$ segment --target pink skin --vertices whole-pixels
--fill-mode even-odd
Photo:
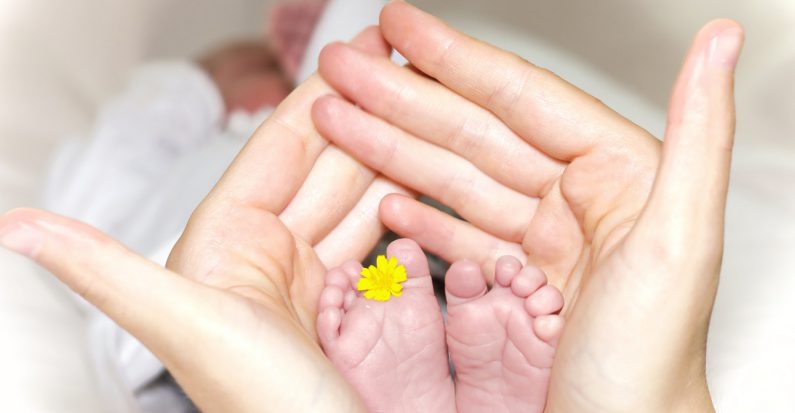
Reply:
[[[261,44],[249,42],[228,45],[208,54],[199,61],[200,65],[205,69],[215,83],[223,99],[227,112],[241,110],[252,113],[265,107],[276,107],[292,90],[291,82],[287,79],[277,64],[273,52]]]
[[[563,318],[556,314],[563,307],[563,297],[558,289],[548,284],[546,275],[536,267],[523,267],[516,258],[505,256],[496,262],[494,287],[488,291],[480,265],[467,260],[455,262],[448,271],[445,282],[448,307],[447,343],[456,373],[456,401],[458,412],[520,412],[531,413],[544,411],[556,345],[563,328]]]
[[[298,2],[283,2],[274,6],[269,15],[269,21],[267,27],[267,36],[271,41],[281,66],[290,79],[294,80],[299,68],[312,33],[325,6],[326,0],[310,0]]]
[[[455,412],[455,397],[453,383],[449,370],[442,315],[433,291],[427,260],[419,246],[412,240],[402,239],[390,243],[386,254],[399,260],[406,268],[408,277],[401,296],[382,303],[366,299],[352,287],[359,277],[361,264],[352,261],[330,271],[326,276],[326,286],[320,298],[317,332],[325,352],[340,372],[358,392],[368,410],[376,412]]]
[[[270,20],[266,37],[270,40],[270,47],[258,42],[244,42],[228,45],[201,58],[199,62],[211,76],[221,94],[228,112],[240,110],[252,113],[266,107],[276,107],[293,89],[292,85],[299,67],[310,37],[326,1],[307,1],[298,3],[286,2],[276,5],[269,16]]]
[[[452,265],[446,277],[448,308],[447,345],[456,370],[455,390],[449,373],[444,324],[433,290],[425,256],[414,240],[402,239],[390,244],[387,253],[406,266],[409,279],[404,283],[403,295],[384,302],[366,300],[354,287],[360,276],[361,264],[352,261],[326,274],[326,287],[321,295],[317,331],[325,352],[339,370],[358,392],[369,410],[381,412],[492,412],[503,411],[540,412],[544,409],[555,347],[563,327],[563,318],[555,314],[562,308],[563,298],[558,290],[547,283],[546,275],[537,267],[523,267],[516,258],[504,257],[497,262],[495,287],[489,292],[478,264],[468,261],[460,261]]]

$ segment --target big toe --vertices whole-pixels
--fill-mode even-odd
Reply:
[[[395,258],[405,267],[408,279],[414,278],[429,277],[430,273],[428,262],[424,253],[418,244],[414,240],[405,239],[399,239],[390,243],[387,249],[387,256],[390,258]],[[428,281],[430,284],[430,277]]]
[[[448,270],[445,277],[445,288],[448,305],[458,305],[475,299],[481,297],[487,293],[487,286],[481,269],[479,265],[472,261],[466,260],[462,260],[452,264]]]

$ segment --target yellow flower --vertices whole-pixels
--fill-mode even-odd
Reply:
[[[363,296],[368,299],[373,299],[377,301],[388,301],[393,296],[401,296],[403,287],[401,283],[407,280],[406,268],[401,264],[399,265],[397,259],[393,257],[388,260],[383,255],[379,255],[376,262],[377,266],[372,265],[367,268],[363,268],[360,274],[363,277],[359,279],[357,287],[358,291],[366,291]]]

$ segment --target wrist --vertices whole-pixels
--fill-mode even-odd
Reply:
[[[652,413],[711,413],[715,411],[712,402],[705,375],[704,365],[697,357],[690,361],[683,363],[676,362],[668,364],[669,368],[664,370],[648,371],[627,381],[617,381],[614,377],[594,375],[590,381],[592,385],[587,389],[573,389],[567,386],[558,389],[552,382],[545,412],[564,413],[594,412],[607,413],[633,413],[637,412]]]
[[[715,410],[707,384],[706,378],[703,374],[698,379],[686,385],[680,396],[675,398],[676,402],[666,410],[660,410],[681,413],[714,413]]]

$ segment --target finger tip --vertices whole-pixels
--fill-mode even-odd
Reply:
[[[348,47],[342,42],[336,41],[328,44],[321,49],[318,59],[318,65],[320,73],[328,72],[330,68],[333,68],[342,63],[340,60],[341,55]]]
[[[745,39],[745,34],[743,26],[737,21],[729,18],[720,18],[711,21],[704,25],[697,35],[695,42],[702,49],[706,49],[707,59],[712,63],[716,63],[721,66],[733,69],[737,62],[738,57]]]
[[[332,94],[327,94],[316,99],[311,108],[311,116],[316,128],[321,135],[327,139],[332,140],[336,137],[343,137],[347,136],[347,131],[352,123],[348,110],[350,105],[347,101],[340,97]]]
[[[43,216],[48,213],[46,211],[25,207],[16,207],[18,208],[13,208],[0,215],[0,223],[12,221],[18,222],[21,221],[27,221],[35,219],[36,217]]]
[[[25,207],[11,209],[0,216],[0,230],[14,226],[24,226],[35,227],[48,234],[59,237],[63,240],[67,239],[85,243],[89,242],[96,243],[108,239],[101,231],[91,226],[80,221],[45,210]]]
[[[381,201],[379,205],[379,216],[386,227],[392,230],[400,233],[404,233],[413,227],[414,221],[411,219],[412,215],[408,210],[408,204],[405,202],[411,198],[402,194],[393,193],[385,196]]]
[[[384,37],[388,39],[396,37],[392,35],[397,33],[401,28],[401,27],[409,23],[406,13],[410,12],[414,7],[401,0],[392,0],[383,7],[379,17],[379,24]],[[389,42],[394,45],[395,44],[391,41]]]
[[[397,0],[391,0],[384,5],[380,12],[379,19],[379,24],[382,28],[386,25],[387,27],[393,19],[393,16],[400,7],[402,7],[401,3],[404,2]]]
[[[740,22],[734,19],[728,18],[718,18],[710,21],[706,23],[700,32],[708,34],[713,36],[722,32],[726,30],[738,30],[744,33],[744,28]]]
[[[370,25],[361,31],[351,43],[352,46],[364,52],[379,56],[388,56],[391,52],[391,46],[386,41],[382,35],[380,28],[376,25]]]
[[[317,98],[312,105],[311,112],[313,120],[332,118],[338,109],[338,105],[339,97],[332,94],[326,94]]]
[[[401,208],[402,198],[405,198],[406,196],[402,194],[392,193],[384,196],[380,202],[379,207],[379,212],[386,213],[399,213]]]
[[[366,26],[362,31],[362,35],[372,35],[372,33],[376,33],[374,32],[380,33],[379,25],[375,24],[374,24]]]

